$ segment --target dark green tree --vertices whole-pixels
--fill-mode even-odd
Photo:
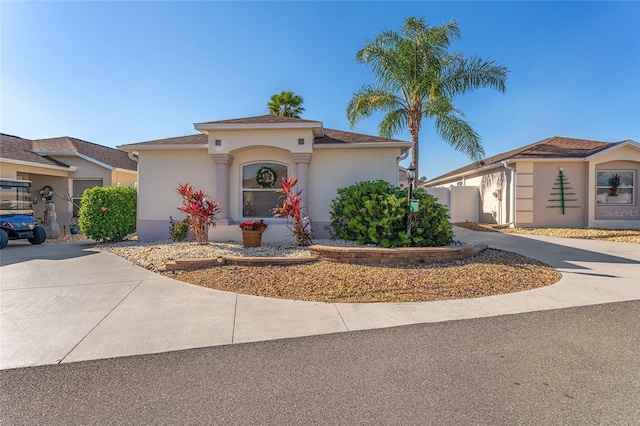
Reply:
[[[302,107],[303,99],[300,95],[296,95],[291,91],[284,91],[279,94],[274,94],[268,103],[269,114],[296,118],[300,118],[300,114],[306,110]]]

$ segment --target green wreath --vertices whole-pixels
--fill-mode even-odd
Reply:
[[[256,180],[258,184],[259,184],[261,188],[272,188],[276,181],[277,175],[276,171],[272,168],[267,166],[262,166],[264,167],[259,168],[256,174]]]

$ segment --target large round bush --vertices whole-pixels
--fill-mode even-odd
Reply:
[[[414,191],[413,198],[419,200],[419,210],[412,214],[412,229],[410,242],[407,232],[407,190],[393,186],[384,181],[357,182],[350,187],[338,189],[338,195],[331,203],[331,222],[329,229],[333,237],[356,241],[360,244],[376,244],[386,247],[401,247],[405,246],[426,247],[444,246],[453,243],[453,235],[446,208],[436,202],[436,199],[421,189]]]
[[[81,206],[79,212],[78,225],[84,235],[97,241],[120,241],[126,236],[136,231],[136,222],[137,190],[133,187],[95,187],[85,190],[81,199]]]

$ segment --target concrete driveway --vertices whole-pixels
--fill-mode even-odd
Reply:
[[[77,243],[32,245],[14,240],[0,252],[0,369],[62,363],[294,337],[492,316],[640,299],[640,246],[633,244],[476,232],[456,228],[456,239],[472,244],[483,243],[493,248],[513,251],[542,261],[559,269],[563,276],[560,282],[552,286],[524,292],[474,299],[435,302],[372,304],[329,304],[272,299],[212,290],[180,282],[152,273],[112,254],[88,248]]]

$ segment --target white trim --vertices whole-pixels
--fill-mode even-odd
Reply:
[[[584,158],[585,161],[590,161],[593,159],[611,152],[624,147],[629,146],[636,149],[640,150],[640,144],[632,140],[627,140],[623,142],[592,155]]]
[[[208,150],[209,144],[190,144],[162,145],[142,145],[138,146],[134,145],[121,145],[116,148],[129,152],[133,152],[149,150],[195,150],[204,149]]]
[[[236,131],[264,129],[311,129],[315,136],[324,136],[323,124],[319,122],[310,121],[312,122],[290,123],[220,123],[194,123],[194,128],[204,134],[210,134],[206,131],[213,130],[232,130]]]
[[[448,176],[444,178],[431,180],[427,181],[423,186],[428,187],[451,181],[457,181],[463,179],[467,176],[481,172],[491,170],[497,168],[503,167],[502,163],[496,163],[489,165],[468,171],[459,173],[455,175]]]
[[[3,158],[0,157],[0,162],[5,162],[5,163],[21,165],[36,167],[73,172],[77,170],[77,166],[70,166],[66,167],[51,165],[47,165],[33,162],[18,160]]]
[[[313,149],[361,149],[365,148],[369,149],[374,148],[395,148],[408,149],[412,145],[411,142],[365,142],[361,143],[339,143],[327,144],[313,143]]]

